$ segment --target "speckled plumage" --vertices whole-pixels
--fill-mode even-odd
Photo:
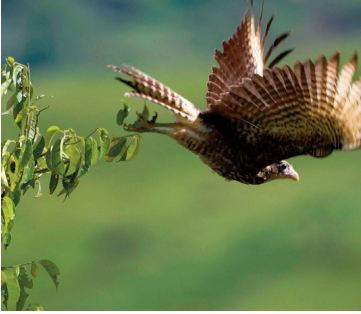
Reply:
[[[159,124],[152,122],[145,122],[144,127],[132,129],[141,132],[156,132],[169,135],[182,145],[196,154],[215,171],[227,179],[234,180],[249,184],[261,184],[271,179],[271,173],[283,159],[305,154],[317,157],[326,157],[336,149],[356,149],[361,147],[361,78],[353,83],[353,76],[356,70],[357,62],[357,54],[340,70],[340,56],[338,52],[329,59],[322,56],[314,62],[310,60],[299,62],[292,68],[286,64],[282,69],[274,66],[292,50],[287,50],[276,57],[268,66],[266,65],[273,51],[288,36],[288,32],[281,35],[270,45],[269,51],[265,52],[265,43],[274,17],[268,21],[265,33],[261,34],[262,13],[256,27],[253,9],[246,13],[235,33],[229,40],[223,43],[223,52],[216,50],[215,56],[218,66],[213,68],[209,77],[207,97],[208,110],[202,111],[189,101],[154,79],[135,68],[125,65],[120,67],[112,66],[114,71],[127,75],[132,80],[118,79],[132,88],[133,92],[125,94],[130,97],[137,97],[157,103],[171,110],[177,118],[177,122],[172,124]]]

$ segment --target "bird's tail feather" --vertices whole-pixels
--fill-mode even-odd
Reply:
[[[119,66],[109,66],[113,71],[127,76],[132,80],[127,80],[119,77],[115,78],[133,89],[133,91],[125,94],[126,97],[135,97],[150,101],[160,105],[172,111],[177,117],[181,117],[191,121],[196,120],[200,111],[195,105],[172,90],[168,87],[134,67],[127,65]]]

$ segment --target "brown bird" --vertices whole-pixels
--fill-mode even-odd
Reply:
[[[270,57],[275,48],[288,37],[289,33],[285,33],[277,37],[265,53],[265,45],[273,19],[270,19],[263,35],[261,30],[263,7],[259,19],[256,24],[253,7],[247,11],[242,21],[231,38],[223,44],[223,52],[216,50],[215,56],[218,66],[213,68],[209,77],[207,97],[208,109],[203,111],[192,103],[158,81],[131,66],[109,66],[115,71],[128,76],[131,80],[116,78],[131,87],[134,91],[124,94],[129,97],[136,97],[156,103],[172,111],[177,119],[175,123],[156,123],[155,119],[147,121],[141,118],[133,125],[128,126],[129,130],[140,132],[154,132],[168,135],[200,157],[209,166],[224,178],[248,184],[261,184],[276,179],[287,178],[298,181],[300,176],[285,159],[299,155],[310,155],[318,158],[328,156],[335,150],[353,150],[361,147],[361,78],[353,83],[353,77],[357,64],[357,54],[340,70],[340,56],[338,52],[329,59],[322,56],[314,62],[309,60],[302,63],[298,62],[293,68],[287,65],[281,68],[274,66],[293,50],[286,50],[269,62]]]

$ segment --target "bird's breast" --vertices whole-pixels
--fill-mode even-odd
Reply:
[[[259,167],[250,161],[250,157],[240,139],[236,137],[229,126],[225,123],[216,125],[201,118],[194,122],[187,124],[180,128],[174,130],[172,137],[180,144],[199,156],[201,160],[216,172],[227,179],[239,181],[246,183],[255,184],[255,176],[259,171]]]

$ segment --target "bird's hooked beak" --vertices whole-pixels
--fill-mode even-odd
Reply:
[[[286,161],[281,161],[276,163],[275,163],[268,166],[262,169],[262,170],[256,175],[264,180],[264,182],[269,181],[276,179],[290,179],[297,182],[300,180],[300,177],[296,170],[295,170],[291,164]]]
[[[300,181],[300,177],[296,170],[290,165],[287,170],[283,173],[283,176],[286,178],[288,178],[294,181],[298,182]]]

